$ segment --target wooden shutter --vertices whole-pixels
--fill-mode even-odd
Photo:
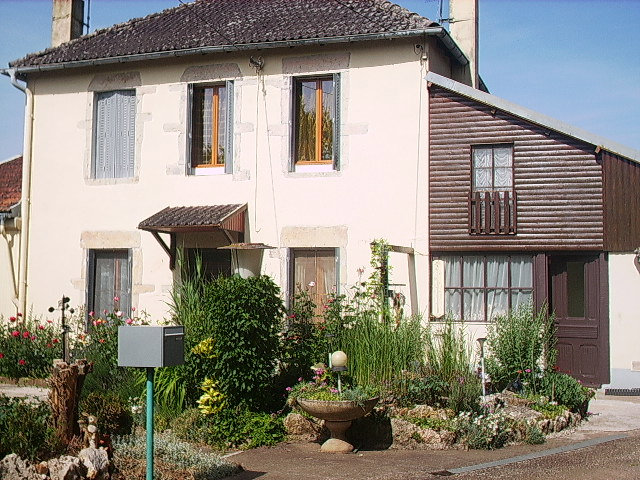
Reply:
[[[100,179],[105,178],[123,178],[132,177],[134,173],[135,155],[135,124],[136,102],[135,91],[126,90],[122,91],[101,92],[96,94],[94,138],[94,148],[92,174],[94,178]]]
[[[341,80],[339,72],[338,73],[333,74],[335,105],[335,114],[333,130],[333,137],[334,141],[333,150],[333,166],[334,170],[340,170],[340,149],[341,139],[340,135],[341,115]]]
[[[232,174],[233,172],[233,164],[234,152],[233,148],[234,130],[234,81],[227,81],[226,84],[227,106],[225,141],[225,173]]]
[[[294,77],[288,77],[290,95],[289,96],[290,126],[289,130],[290,134],[289,144],[290,148],[289,157],[289,172],[295,172],[296,153],[297,129],[296,105],[297,87],[298,83]]]
[[[194,172],[192,156],[193,154],[193,127],[194,123],[193,118],[194,98],[193,100],[194,90],[194,85],[189,83],[187,93],[187,107],[186,130],[187,133],[186,138],[186,147],[185,174],[193,174]]]

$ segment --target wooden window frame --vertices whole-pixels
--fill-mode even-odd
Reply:
[[[335,273],[336,295],[339,295],[340,277],[340,249],[337,247],[297,247],[288,249],[288,290],[287,301],[289,309],[293,307],[293,302],[296,292],[295,271],[295,256],[297,252],[309,251],[320,252],[332,252],[335,263]]]
[[[207,164],[203,163],[196,163],[196,153],[194,147],[195,140],[193,136],[193,132],[191,132],[190,166],[194,169],[207,168],[224,168],[226,160],[221,163],[219,158],[220,134],[220,88],[227,88],[227,84],[193,84],[192,98],[196,96],[196,92],[201,91],[203,96],[208,89],[213,89],[212,108],[212,131],[211,138],[212,142],[211,155],[211,163]],[[200,117],[200,123],[204,124],[204,111],[198,109],[192,99],[191,114],[191,129],[197,124],[196,117]],[[228,118],[226,128],[230,127]]]
[[[332,158],[328,160],[322,160],[322,114],[323,110],[322,103],[322,97],[323,93],[322,86],[322,81],[331,81],[333,85],[336,98],[339,94],[339,90],[336,86],[336,79],[335,75],[321,75],[309,77],[295,77],[293,80],[294,84],[293,93],[293,116],[294,120],[293,137],[293,152],[295,165],[327,165],[336,164],[336,159],[337,151],[336,144],[339,140],[336,134],[338,130],[335,127],[335,123],[340,119],[337,111],[339,104],[337,100],[335,102],[333,119],[334,123],[332,145]],[[299,152],[298,132],[299,126],[298,118],[299,100],[299,91],[303,82],[309,82],[316,81],[315,116],[316,121],[315,132],[315,145],[314,154],[315,160],[309,161],[298,160]]]
[[[488,295],[490,291],[506,290],[508,302],[508,310],[513,309],[512,300],[512,294],[515,292],[522,292],[531,293],[533,301],[534,300],[536,279],[535,257],[532,255],[516,253],[503,253],[496,252],[491,254],[483,253],[467,253],[452,255],[443,254],[436,256],[434,255],[433,260],[444,260],[448,258],[455,258],[459,265],[460,275],[458,287],[448,287],[448,280],[445,273],[444,284],[445,299],[447,291],[460,291],[460,318],[456,321],[479,322],[486,323],[491,320],[487,319],[488,309]],[[487,286],[487,256],[505,257],[507,264],[507,286],[503,288]],[[512,287],[512,257],[530,257],[532,269],[532,276],[531,287]],[[483,285],[480,287],[464,287],[464,257],[482,257],[483,265]],[[482,290],[483,300],[483,320],[466,320],[464,317],[465,310],[464,303],[464,292],[467,290]],[[446,305],[446,299],[445,302],[445,314],[447,314]]]
[[[473,193],[480,192],[482,193],[487,192],[500,192],[504,191],[515,192],[514,159],[514,145],[511,143],[497,143],[495,144],[475,144],[471,146],[471,190]],[[492,171],[491,180],[492,185],[490,189],[477,189],[475,186],[475,178],[474,151],[476,149],[490,149],[492,150],[491,161],[492,161],[491,170]],[[511,151],[511,190],[501,190],[495,187],[495,155],[494,151],[498,148],[509,148]]]

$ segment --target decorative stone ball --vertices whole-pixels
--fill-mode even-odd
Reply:
[[[331,365],[334,367],[342,367],[346,366],[347,360],[347,355],[342,351],[336,351],[331,354]]]

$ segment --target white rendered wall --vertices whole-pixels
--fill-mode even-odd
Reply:
[[[610,253],[609,258],[609,299],[611,383],[608,387],[615,388],[640,388],[640,266],[634,254],[618,254]]]
[[[365,45],[353,44],[347,49],[292,49],[261,52],[266,63],[260,76],[248,64],[249,52],[151,63],[120,65],[118,72],[102,68],[41,77],[28,82],[35,94],[30,250],[28,270],[28,304],[41,314],[64,292],[75,306],[84,304],[86,288],[86,251],[92,248],[131,248],[133,253],[133,306],[147,311],[155,320],[167,316],[167,294],[173,281],[168,256],[149,233],[136,229],[139,222],[166,207],[248,203],[246,241],[267,243],[278,248],[264,252],[263,270],[286,290],[287,247],[340,247],[340,287],[343,292],[358,279],[357,268],[369,269],[370,241],[382,237],[392,244],[415,248],[419,309],[426,312],[428,296],[428,109],[428,98],[424,76],[429,66],[415,53],[413,41],[387,41]],[[337,72],[342,74],[341,168],[339,172],[288,173],[291,87],[293,76]],[[193,176],[185,174],[186,151],[187,85],[192,80],[235,80],[234,167],[233,175]],[[122,181],[98,181],[90,179],[93,91],[135,87],[137,94],[136,137],[136,177]],[[392,254],[392,282],[407,285],[398,288],[409,299],[406,255]],[[212,234],[210,246],[220,246],[220,240]]]

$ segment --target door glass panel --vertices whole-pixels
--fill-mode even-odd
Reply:
[[[573,262],[569,261],[567,264],[567,312],[569,317],[585,317],[585,262]]]

